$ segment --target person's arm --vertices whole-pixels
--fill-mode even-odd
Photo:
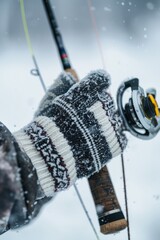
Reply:
[[[41,105],[35,118],[32,122],[22,129],[14,134],[16,140],[14,144],[17,155],[17,164],[20,171],[20,178],[22,185],[22,194],[13,208],[10,217],[8,227],[13,228],[18,227],[28,222],[35,217],[43,205],[60,191],[64,190],[73,185],[78,178],[88,177],[97,172],[105,165],[107,161],[121,153],[125,147],[127,142],[125,136],[122,131],[122,121],[116,112],[112,97],[106,90],[110,84],[110,77],[103,71],[95,71],[90,74],[79,83],[74,85],[65,93],[51,101],[45,100],[47,104]],[[25,208],[26,218],[18,223],[13,220],[17,218],[16,213]],[[21,192],[19,187],[19,193]]]
[[[38,214],[42,206],[52,198],[46,197],[39,183],[36,170],[33,165],[32,162],[26,153],[20,149],[19,145],[15,139],[13,135],[4,124],[0,123],[0,234],[6,232],[7,230],[17,228],[26,224]],[[36,115],[40,113],[43,110],[58,96],[65,93],[75,82],[74,78],[69,74],[62,73],[55,81],[49,89],[41,101],[38,109]]]
[[[18,180],[17,180],[19,176],[17,164],[16,151],[14,144],[14,140],[13,136],[5,126],[1,123],[0,124],[0,233],[1,233],[5,232],[8,228],[8,223],[12,209],[14,205],[14,204],[18,198],[18,195],[21,190],[21,186]]]

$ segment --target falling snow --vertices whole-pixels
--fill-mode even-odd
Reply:
[[[153,3],[151,2],[147,2],[146,6],[148,10],[152,10],[151,11],[155,9],[155,7]]]
[[[156,11],[160,16],[159,5],[159,1],[144,1],[115,1],[117,10],[116,12],[114,5],[104,6],[108,4],[105,0],[105,5],[101,5],[101,1],[94,1],[95,6],[90,9],[96,13],[102,11],[102,16],[97,14],[98,29],[102,35],[102,39],[103,49],[106,60],[106,64],[112,76],[112,83],[111,90],[116,96],[116,91],[117,87],[121,81],[132,76],[138,76],[145,87],[156,86],[159,97],[160,90],[159,85],[159,43],[160,39],[159,34],[159,16],[153,15]],[[1,121],[6,122],[9,128],[13,130],[18,129],[31,120],[39,102],[43,94],[37,79],[29,74],[32,63],[28,53],[21,22],[16,18],[19,14],[17,5],[13,5],[9,7],[4,11],[0,6],[1,16],[1,23],[0,27],[1,39],[1,66],[0,70],[1,76],[0,100],[1,106]],[[129,136],[129,145],[125,154],[126,160],[128,195],[131,226],[131,233],[135,239],[148,240],[152,239],[159,240],[159,222],[160,208],[158,207],[160,196],[158,184],[160,180],[159,173],[159,154],[158,150],[160,140],[158,135],[154,141],[144,142],[138,141]],[[92,234],[73,189],[71,189],[59,195],[56,199],[46,206],[38,219],[26,228],[24,228],[18,232],[10,232],[0,238],[4,240],[12,239],[16,240],[21,239],[25,240],[35,238],[40,239],[44,239],[43,232],[48,240],[53,239],[93,239]],[[69,1],[63,1],[66,8],[66,12],[59,8],[61,1],[55,1],[56,14],[59,15],[60,25],[65,35],[66,40],[66,46],[71,58],[73,64],[79,74],[80,78],[91,70],[101,66],[96,45],[87,10],[85,6],[77,8],[74,0],[71,7]],[[32,5],[39,15],[33,20],[28,16],[33,41],[33,45],[48,86],[57,76],[61,70],[56,50],[50,50],[55,46],[50,36],[50,40],[46,37],[49,29],[45,18],[45,25],[42,25],[42,20],[41,13],[36,8],[37,1],[33,1]],[[123,198],[123,186],[122,186],[119,157],[109,163],[110,170],[122,207],[125,213],[125,208]],[[97,228],[99,230],[94,206],[91,206],[92,200],[85,182],[82,180],[78,184],[84,196],[83,196]],[[115,240],[126,239],[126,231],[123,231],[117,235],[110,235],[108,239]],[[74,21],[73,25],[63,26],[64,22],[63,16],[71,16]],[[33,11],[30,7],[29,1],[26,1],[28,11]],[[28,99],[33,97],[33,101],[28,107]],[[59,226],[63,224],[63,231],[59,231]],[[106,239],[106,236],[101,234],[101,240]],[[147,48],[149,54],[144,54]],[[5,5],[9,1],[2,1]],[[98,5],[102,7],[100,11]],[[4,156],[2,150],[0,153]],[[142,4],[144,8],[140,8]],[[136,10],[133,17],[134,10]]]
[[[112,8],[107,7],[104,7],[104,11],[109,12],[113,11],[110,9]]]

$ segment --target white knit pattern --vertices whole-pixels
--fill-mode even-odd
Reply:
[[[55,104],[61,107],[62,108],[70,115],[71,119],[73,119],[76,124],[78,128],[82,133],[89,147],[90,151],[91,152],[94,163],[97,172],[101,167],[101,163],[97,149],[92,137],[89,131],[86,127],[82,121],[77,115],[77,114],[73,108],[66,104],[66,102],[59,98],[58,97],[55,103]]]
[[[34,122],[38,122],[37,123],[42,126],[48,136],[51,140],[57,151],[62,158],[65,163],[68,173],[70,180],[70,186],[74,184],[77,178],[76,170],[75,161],[73,154],[67,141],[64,137],[64,136],[54,122],[47,117],[43,116],[42,116],[35,118]],[[16,138],[16,139],[21,147],[26,153],[28,155],[37,171],[38,178],[42,188],[43,189],[46,196],[53,196],[54,194],[55,187],[54,180],[52,177],[44,160],[36,149],[29,136],[25,133],[23,129],[14,134]]]
[[[59,129],[54,122],[47,117],[43,116],[39,117],[34,120],[39,123],[43,128],[46,132],[48,136],[49,136],[57,151],[60,154],[64,161],[66,165],[70,179],[70,185],[73,185],[77,178],[75,162],[76,162],[73,156],[73,154],[67,140],[65,139],[63,134],[61,133]]]
[[[28,155],[31,160],[34,167],[35,167],[40,184],[46,196],[53,196],[55,187],[54,181],[50,173],[49,172],[47,167],[43,159],[38,151],[36,151],[35,147],[31,141],[29,137],[24,131],[22,128],[21,130],[15,133],[14,134],[14,135],[22,150]]]
[[[121,148],[119,143],[114,129],[112,125],[109,120],[109,118],[106,114],[106,112],[103,108],[103,106],[101,102],[99,101],[97,102],[89,108],[89,112],[90,110],[94,115],[95,118],[100,126],[101,126],[102,134],[105,137],[110,149],[110,151],[112,155],[112,157],[114,157],[121,153]]]

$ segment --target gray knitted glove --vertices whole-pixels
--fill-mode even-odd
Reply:
[[[23,150],[28,155],[36,169],[40,184],[46,196],[52,196],[54,193],[66,188],[73,184],[77,179],[85,176],[88,177],[102,168],[108,160],[116,156],[122,152],[126,145],[127,141],[125,136],[122,132],[122,121],[116,112],[112,98],[108,92],[106,91],[110,84],[110,77],[103,71],[99,70],[91,73],[79,83],[73,85],[68,92],[56,98],[39,111],[40,116],[14,135]]]
[[[38,180],[37,169],[34,168],[32,163],[30,159],[26,153],[19,148],[19,146],[13,136],[4,124],[0,123],[0,235],[10,229],[14,229],[26,224],[30,222],[33,218],[37,216],[42,206],[52,198],[45,196],[40,184]],[[76,80],[68,73],[62,73],[56,80],[49,90],[45,95],[41,102],[40,106],[37,112],[37,115],[45,111],[56,96],[63,94],[74,84]]]
[[[48,109],[51,104],[52,101],[58,96],[63,94],[67,92],[72,85],[76,83],[76,80],[70,73],[64,72],[59,75],[59,76],[51,86],[42,99],[39,105],[38,109],[35,114],[35,116],[46,115],[47,115]]]

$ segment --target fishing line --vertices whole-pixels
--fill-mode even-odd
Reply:
[[[95,33],[96,39],[100,54],[102,63],[104,69],[106,69],[105,64],[103,52],[101,43],[99,34],[97,25],[97,21],[94,13],[92,9],[93,8],[92,1],[93,0],[87,0],[89,11],[93,27]],[[122,170],[122,174],[124,189],[125,206],[126,210],[127,223],[127,228],[128,240],[130,240],[130,230],[129,215],[128,202],[127,193],[126,176],[125,170],[124,157],[123,153],[121,153],[121,158]]]
[[[106,69],[104,57],[102,46],[100,39],[99,32],[98,30],[96,18],[93,12],[92,7],[93,9],[92,2],[91,0],[87,0],[89,12],[91,20],[95,35],[96,40],[100,55],[103,68],[104,69]]]
[[[128,240],[132,239],[131,238],[130,233],[130,229],[129,214],[128,201],[127,197],[127,193],[126,178],[125,169],[124,160],[124,156],[122,152],[121,157],[122,170],[123,178],[124,194],[125,200],[125,204],[126,214],[128,226],[127,224],[127,230]]]
[[[74,187],[79,199],[84,211],[86,215],[89,220],[89,222],[91,226],[91,228],[92,228],[95,235],[97,239],[97,240],[101,240],[100,239],[95,228],[93,223],[91,219],[85,206],[81,196],[78,189],[77,188],[76,184],[74,184]]]
[[[36,68],[31,70],[31,74],[35,76],[39,76],[39,79],[45,93],[47,92],[47,88],[46,87],[43,79],[40,73],[40,72],[36,59],[34,55],[33,49],[30,37],[27,23],[26,18],[24,6],[24,1],[22,0],[20,0],[20,4],[22,19],[25,35],[27,42],[28,48],[33,60],[34,64]],[[84,211],[86,215],[92,229],[94,233],[97,240],[100,240],[100,238],[99,238],[93,223],[91,219],[83,201],[80,193],[76,185],[75,184],[73,185],[76,193]]]
[[[33,62],[35,66],[35,69],[32,69],[31,72],[32,75],[37,76],[39,77],[42,87],[45,93],[47,90],[45,84],[39,69],[36,59],[34,55],[33,49],[30,37],[27,23],[26,18],[24,6],[24,1],[22,0],[20,0],[20,5],[22,20],[24,30],[27,43],[28,48],[32,58]]]

